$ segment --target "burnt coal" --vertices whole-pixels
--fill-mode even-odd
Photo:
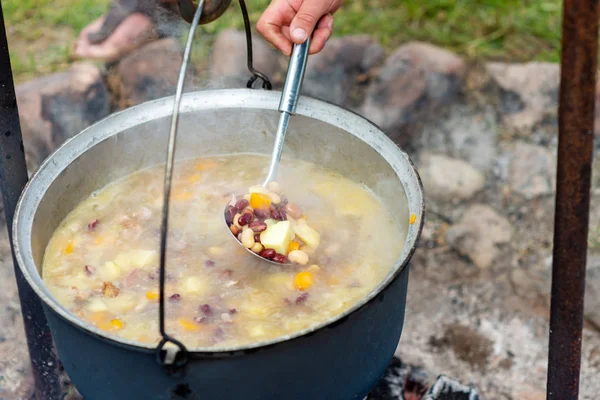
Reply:
[[[472,388],[444,375],[440,375],[434,382],[431,375],[422,369],[409,364],[405,364],[399,358],[394,357],[388,367],[384,375],[365,400],[479,400],[478,393]]]
[[[399,358],[394,357],[388,367],[385,373],[376,386],[367,397],[366,400],[414,400],[421,399],[426,392],[429,385],[427,374],[419,368],[402,362]]]
[[[464,385],[453,379],[443,375],[440,375],[434,384],[422,399],[425,400],[479,400],[479,397],[476,391],[471,387]]]

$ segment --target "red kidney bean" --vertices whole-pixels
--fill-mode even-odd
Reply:
[[[260,233],[259,235],[258,233],[254,235],[255,244],[256,243],[260,243]]]
[[[237,211],[234,206],[229,205],[226,207],[225,214],[225,220],[228,225],[231,225],[233,222],[233,220],[237,212]]]
[[[229,313],[233,315],[234,314],[238,311],[234,308],[233,308],[229,310]]]
[[[254,212],[255,216],[258,218],[264,219],[269,218],[270,214],[269,210],[265,209],[255,209]]]
[[[253,221],[254,219],[254,215],[252,212],[246,211],[239,217],[238,221],[239,225],[243,226],[247,225]]]
[[[309,293],[304,293],[297,297],[295,302],[296,304],[300,304],[304,303],[307,299],[309,295]]]
[[[250,229],[257,233],[262,232],[267,229],[267,225],[265,222],[261,221],[253,221],[248,225]]]
[[[236,202],[235,207],[237,210],[241,212],[242,211],[249,205],[249,201],[245,199],[241,199]]]
[[[289,261],[287,257],[285,255],[276,253],[271,259],[275,262],[285,264],[283,263],[288,263]]]
[[[205,304],[200,306],[200,311],[206,316],[211,316],[212,314],[212,309],[210,305],[209,304]]]
[[[287,220],[287,216],[285,212],[285,211],[275,209],[271,214],[273,219],[283,221]]]
[[[174,294],[170,296],[169,299],[172,302],[179,302],[181,298],[180,294]]]
[[[287,203],[284,208],[285,212],[291,216],[292,218],[297,219],[301,217],[303,213],[300,207],[294,204],[290,203]]]
[[[267,259],[271,259],[272,258],[277,254],[275,250],[271,249],[264,249],[258,254],[262,257]]]
[[[92,221],[88,224],[88,228],[90,231],[94,231],[99,223],[99,222],[97,219]]]
[[[237,236],[241,231],[236,225],[232,224],[229,228],[233,235]]]
[[[85,266],[85,271],[87,275],[93,275],[91,274],[95,273],[96,269],[95,267],[88,265]]]

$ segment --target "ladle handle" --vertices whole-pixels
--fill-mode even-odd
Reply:
[[[293,50],[290,58],[287,75],[285,81],[279,106],[279,112],[285,112],[291,115],[295,113],[298,100],[306,68],[310,44],[310,37],[302,45],[294,44]]]

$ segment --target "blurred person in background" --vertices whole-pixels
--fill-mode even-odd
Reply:
[[[157,26],[157,18],[179,18],[177,0],[114,0],[107,14],[86,26],[81,32],[74,46],[73,57],[110,62],[117,60],[139,47],[162,36]],[[290,55],[293,43],[301,44],[312,34],[311,54],[321,51],[333,31],[333,15],[340,7],[344,0],[273,0],[263,13],[257,24],[257,30],[270,43],[286,55]]]

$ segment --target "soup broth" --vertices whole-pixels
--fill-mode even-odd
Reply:
[[[402,251],[409,221],[407,210],[394,216],[372,192],[342,175],[312,164],[294,160],[282,160],[278,180],[283,194],[303,211],[303,218],[320,236],[320,244],[315,250],[298,240],[301,249],[309,254],[310,262],[305,265],[275,265],[253,256],[233,237],[224,219],[223,210],[233,194],[243,194],[265,176],[268,159],[260,155],[239,154],[181,161],[176,164],[171,195],[166,270],[166,330],[191,349],[241,346],[292,334],[323,322],[347,310],[369,294],[391,270]],[[46,249],[43,265],[43,277],[49,289],[59,302],[80,318],[104,330],[125,338],[148,344],[157,344],[160,339],[158,325],[158,280],[160,227],[163,193],[164,165],[132,174],[92,194],[68,215],[54,233]]]

